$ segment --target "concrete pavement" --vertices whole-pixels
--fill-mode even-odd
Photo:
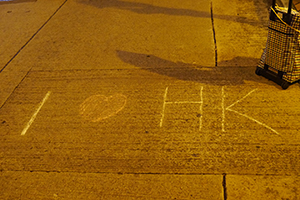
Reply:
[[[294,84],[287,90],[282,90],[275,84],[255,75],[254,71],[266,42],[269,2],[254,0],[249,1],[225,0],[202,1],[114,0],[103,1],[97,0],[40,0],[30,1],[0,2],[1,35],[0,57],[1,63],[0,84],[0,144],[0,199],[217,199],[300,199],[299,180],[299,146],[300,142],[299,129],[299,84]]]

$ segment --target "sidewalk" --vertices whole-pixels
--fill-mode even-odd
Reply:
[[[296,10],[300,11],[300,1],[298,0],[294,0],[293,3],[296,9]]]
[[[23,0],[13,2],[0,2],[0,126],[0,199],[71,199],[194,199],[217,200],[275,200],[300,199],[299,185],[300,181],[300,137],[299,133],[300,93],[298,84],[290,86],[288,90],[281,90],[279,86],[255,74],[255,69],[266,43],[269,17],[266,1],[215,0],[211,1],[179,0],[168,1],[164,0]]]
[[[299,11],[300,9],[300,0],[293,0],[293,7],[297,10]],[[288,7],[288,5],[289,1],[287,0],[281,0],[282,3],[284,7]]]

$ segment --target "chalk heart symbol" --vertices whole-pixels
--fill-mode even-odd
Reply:
[[[127,101],[127,97],[121,94],[116,94],[108,97],[103,95],[94,95],[86,99],[80,106],[79,112],[81,116],[87,120],[94,122],[97,122],[113,116],[115,115],[122,110],[125,106]]]

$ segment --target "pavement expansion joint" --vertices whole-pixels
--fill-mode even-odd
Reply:
[[[223,190],[224,200],[227,200],[227,193],[226,178],[226,173],[224,173],[223,176],[223,183],[222,181]]]
[[[222,184],[223,189],[226,190],[226,194],[227,192],[227,188],[226,177],[229,176],[249,176],[268,177],[294,177],[299,175],[289,174],[271,174],[243,173],[192,173],[168,173],[148,172],[138,172],[140,173],[134,172],[95,172],[89,171],[91,172],[83,171],[73,171],[53,170],[8,170],[0,169],[0,173],[7,172],[13,172],[34,173],[60,173],[81,174],[108,174],[129,175],[164,175],[185,176],[221,176],[223,177]]]
[[[66,3],[69,0],[65,0],[57,9],[49,18],[28,40],[25,43],[12,57],[4,66],[3,68],[0,68],[0,73],[13,61],[26,46],[32,41],[35,37],[45,26],[56,14]],[[8,96],[7,98],[1,106],[0,104],[0,109],[5,105],[7,100],[9,99],[10,95],[14,93],[14,92],[19,86],[31,71],[32,68],[30,68],[21,80]]]
[[[9,98],[11,94],[13,94],[15,91],[23,81],[30,72],[31,71],[31,67],[29,71],[28,69],[28,71],[21,80],[15,88],[14,86],[14,88],[10,94],[5,100],[1,106],[0,104],[0,109],[2,109],[4,105],[5,105]],[[0,72],[1,74],[1,69]]]
[[[58,8],[49,18],[33,35],[28,39],[25,43],[15,54],[4,66],[1,70],[0,68],[0,73],[13,61],[26,46],[32,41],[35,37],[45,26],[55,15],[65,4],[68,0],[65,0]]]
[[[6,170],[0,169],[0,172],[11,172],[38,173],[61,173],[80,174],[105,174],[132,175],[165,175],[184,176],[223,176],[228,174],[222,173],[223,174],[219,173],[166,173],[142,172],[136,173],[138,172],[95,172],[77,171],[71,171],[53,170]],[[229,174],[232,175],[248,175],[246,174]],[[248,174],[251,175],[253,174]]]
[[[214,46],[215,56],[215,67],[219,66],[218,65],[218,54],[217,47],[216,34],[214,22],[213,9],[213,4],[211,1],[211,10],[210,8],[211,12],[211,16],[212,28],[213,34],[214,44],[215,48]]]

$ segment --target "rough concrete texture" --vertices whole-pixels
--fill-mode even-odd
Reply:
[[[222,176],[205,175],[207,176],[199,175],[192,176],[186,175],[163,175],[139,174],[96,174],[86,173],[82,174],[74,173],[53,173],[31,172],[4,172],[0,178],[1,182],[6,184],[1,184],[2,192],[0,196],[3,199],[70,199],[74,200],[79,199],[197,199],[210,200],[212,199],[219,200],[223,199],[222,190],[222,186],[219,184],[222,180]]]
[[[299,177],[275,176],[239,176],[233,175],[227,177],[227,184],[228,200],[236,200],[234,199],[247,200],[261,199],[270,200],[294,200],[299,199],[300,195],[299,182],[300,181]]]
[[[77,0],[55,1],[48,0],[0,4],[1,14],[9,20],[1,21],[0,26],[8,29],[10,37],[3,32],[0,38],[7,37],[6,43],[11,49],[0,47],[3,69],[0,74],[0,144],[0,199],[176,199],[242,199],[246,190],[250,199],[273,199],[274,193],[265,191],[279,191],[275,198],[300,199],[296,187],[300,171],[300,137],[299,132],[300,92],[298,83],[285,90],[262,77],[256,76],[254,72],[266,42],[269,2],[254,0],[206,1],[116,0]],[[21,14],[28,10],[35,10],[34,20],[25,28],[27,14]],[[21,27],[25,33],[19,37],[12,27]],[[19,11],[15,19],[8,16]],[[253,182],[266,187],[256,187]],[[270,185],[263,177],[270,179]]]

